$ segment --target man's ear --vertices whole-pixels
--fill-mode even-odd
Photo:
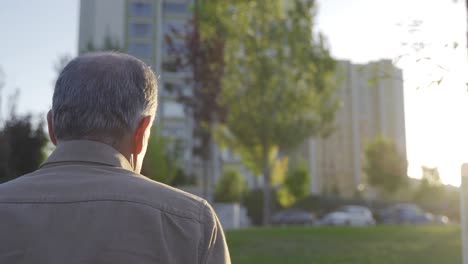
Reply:
[[[52,110],[50,110],[47,115],[47,120],[49,136],[53,144],[56,145],[57,143],[55,135],[53,128],[52,115]]]
[[[144,116],[140,121],[135,131],[134,136],[134,140],[133,153],[137,155],[141,153],[144,148],[145,143],[146,145],[147,138],[144,138],[147,136],[146,132],[150,129],[152,121],[152,117],[150,116]]]

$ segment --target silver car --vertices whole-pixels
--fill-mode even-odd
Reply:
[[[369,208],[363,206],[359,206],[349,205],[351,206],[346,206],[339,208],[339,209],[324,216],[320,222],[321,225],[337,225],[358,226],[366,226],[375,225],[375,220]]]

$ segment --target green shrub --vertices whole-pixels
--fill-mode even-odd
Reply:
[[[230,169],[225,171],[222,176],[215,188],[215,195],[214,200],[217,202],[231,203],[240,202],[243,195],[247,187],[246,182],[242,175],[238,171]]]
[[[279,202],[282,206],[287,207],[291,205],[297,201],[303,199],[309,194],[309,190],[311,179],[307,170],[305,166],[301,166],[288,173],[284,183],[277,193],[277,198]]]
[[[246,207],[248,215],[253,224],[258,226],[262,225],[263,213],[263,189],[254,189],[246,193],[243,200],[243,205]],[[274,212],[277,210],[282,208],[276,199],[272,199],[272,211]],[[272,190],[272,197],[277,197],[276,190]]]
[[[195,176],[193,175],[187,175],[182,169],[178,168],[173,179],[169,182],[169,185],[174,186],[180,186],[193,185],[197,185],[197,180]]]

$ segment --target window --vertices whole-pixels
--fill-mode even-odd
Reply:
[[[163,7],[163,12],[166,13],[171,13],[184,14],[188,12],[188,4],[183,2],[164,2]]]
[[[128,47],[128,53],[137,57],[142,58],[147,58],[151,57],[152,53],[152,48],[150,44],[144,43],[130,43]]]
[[[153,15],[153,4],[150,2],[132,2],[130,5],[130,12],[131,16],[144,17],[152,17]]]
[[[129,32],[129,36],[133,38],[150,38],[152,35],[152,24],[142,23],[130,23],[129,26],[128,30]]]
[[[185,116],[184,108],[182,104],[172,101],[166,101],[168,102],[163,102],[163,106],[164,110],[163,109],[164,117],[165,118],[184,118]]]

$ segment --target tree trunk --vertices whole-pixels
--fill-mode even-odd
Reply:
[[[210,138],[208,146],[209,146],[210,159],[211,163],[210,185],[209,187],[212,191],[217,182],[222,172],[220,168],[219,159],[220,155],[219,155],[217,146],[213,139],[213,132],[215,128],[218,124],[218,119],[216,113],[212,113],[212,116],[210,126]]]
[[[207,200],[209,200],[209,189],[208,191],[209,185],[209,160],[205,158],[202,159],[203,175],[203,183],[202,188],[203,198]]]
[[[271,181],[270,176],[271,178],[271,172],[269,167],[267,163],[263,171],[264,182],[263,193],[263,225],[265,226],[269,226],[270,224],[271,208]]]

